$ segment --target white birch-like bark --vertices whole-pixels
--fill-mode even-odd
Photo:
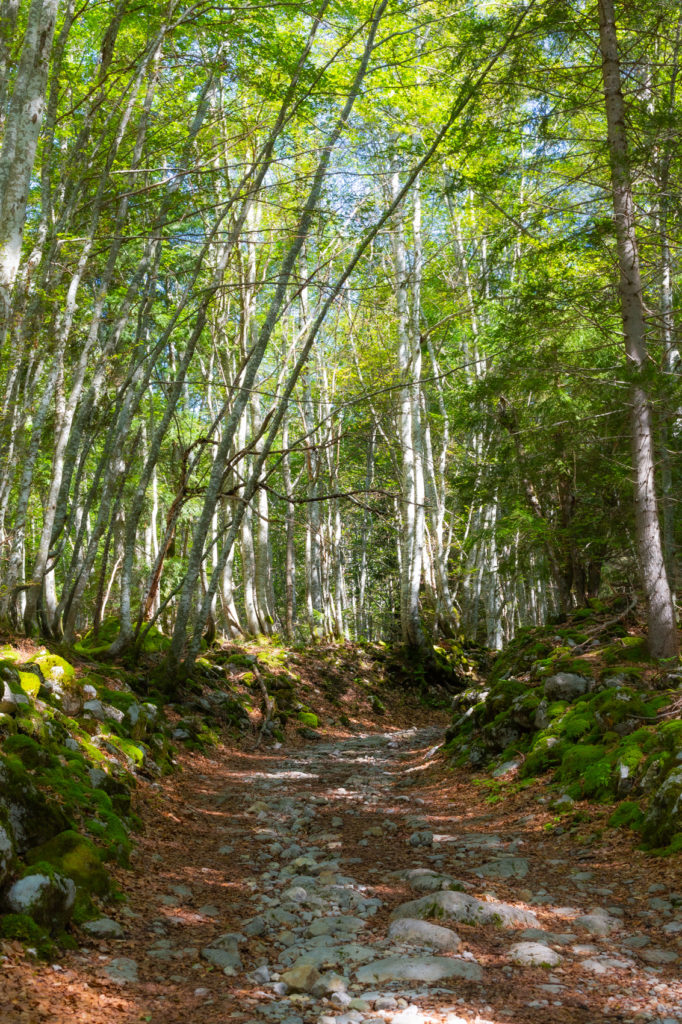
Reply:
[[[32,0],[10,103],[4,125],[3,140],[0,152],[0,342],[9,324],[11,305],[11,293],[19,267],[31,176],[33,169],[44,111],[50,56],[60,0]]]
[[[612,197],[615,220],[620,277],[619,288],[627,359],[636,376],[631,392],[631,430],[633,457],[637,553],[648,618],[648,642],[651,654],[657,658],[674,657],[678,650],[675,611],[664,558],[655,484],[654,436],[651,407],[643,376],[647,355],[646,328],[643,300],[643,293],[630,168],[625,109],[621,86],[620,62],[613,0],[598,0],[599,30],[611,175]]]
[[[418,649],[424,646],[419,603],[424,537],[424,488],[421,452],[421,426],[419,418],[419,381],[421,373],[421,356],[419,337],[415,338],[413,313],[409,305],[409,278],[403,218],[402,211],[397,212],[391,232],[393,256],[394,290],[397,314],[398,348],[398,364],[401,381],[399,401],[398,424],[401,458],[402,521],[403,525],[401,564],[401,626],[403,642]],[[391,173],[391,195],[394,200],[400,192],[400,177],[398,167],[394,166]],[[415,190],[415,227],[418,222],[418,186]]]

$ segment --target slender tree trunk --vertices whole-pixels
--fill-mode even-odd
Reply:
[[[631,423],[635,493],[635,517],[638,561],[647,609],[649,646],[652,656],[657,658],[674,657],[678,650],[674,604],[665,565],[655,486],[654,437],[651,408],[643,373],[647,358],[646,327],[627,138],[625,106],[621,88],[620,66],[613,0],[599,0],[599,26],[613,200],[620,274],[620,296],[627,358],[636,378],[631,391]]]
[[[50,56],[60,0],[32,0],[8,113],[5,121],[2,147],[0,151],[0,343],[9,323],[12,289],[19,267],[29,188],[45,106],[45,98]]]

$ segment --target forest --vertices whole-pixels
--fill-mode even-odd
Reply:
[[[677,330],[680,185],[680,11],[674,2],[623,4],[574,2],[285,3],[242,8],[221,4],[3,0],[0,45],[0,335],[1,353],[0,608],[4,624],[29,636],[73,643],[90,631],[97,645],[129,658],[163,633],[169,674],[187,674],[205,641],[251,635],[401,641],[417,649],[459,634],[498,650],[518,632],[606,594],[638,594],[655,657],[675,656],[675,592],[679,585],[680,367]]]
[[[669,0],[0,0],[0,1021],[4,1024],[533,1024],[682,1024],[682,668],[678,619],[682,575],[682,367],[680,339],[682,213],[682,6]]]

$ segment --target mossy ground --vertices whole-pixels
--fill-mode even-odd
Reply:
[[[674,709],[679,697],[680,678],[669,663],[658,665],[650,659],[636,622],[614,622],[614,609],[602,605],[579,610],[569,623],[522,632],[494,662],[486,684],[464,690],[453,701],[455,716],[446,735],[446,749],[458,764],[479,768],[512,763],[519,779],[530,780],[550,773],[555,787],[572,801],[623,802],[611,817],[612,827],[627,827],[641,831],[648,847],[665,845],[658,840],[669,835],[659,824],[647,825],[646,809],[670,773],[682,763],[682,723]],[[590,682],[588,692],[570,700],[548,700],[544,691],[546,680],[560,672],[578,675]]]

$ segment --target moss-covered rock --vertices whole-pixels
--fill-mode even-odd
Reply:
[[[48,865],[41,863],[14,883],[7,892],[5,899],[6,905],[12,914],[28,916],[40,926],[52,933],[60,932],[70,920],[76,897],[76,887],[74,882],[53,869]]]
[[[642,835],[646,845],[650,847],[664,847],[671,843],[677,834],[682,833],[682,766],[672,770],[655,794],[645,815],[642,825]]]
[[[88,894],[106,895],[110,888],[110,878],[102,863],[100,854],[92,842],[73,830],[67,830],[38,847],[31,850],[26,854],[25,859],[28,864],[35,864],[39,862],[46,862],[53,866],[61,875],[71,879],[78,887],[84,889]]]
[[[0,813],[4,813],[11,827],[17,851],[20,854],[69,828],[70,824],[63,811],[55,802],[37,789],[20,760],[15,756],[0,758]]]
[[[312,729],[316,729],[319,723],[318,716],[312,712],[306,711],[300,711],[297,716],[299,721],[304,725]]]
[[[18,670],[18,673],[21,687],[28,696],[34,699],[37,697],[41,684],[40,676],[34,672]]]
[[[44,651],[32,657],[30,664],[37,666],[40,670],[45,681],[64,683],[75,678],[75,671],[72,665],[63,658],[58,655]]]

